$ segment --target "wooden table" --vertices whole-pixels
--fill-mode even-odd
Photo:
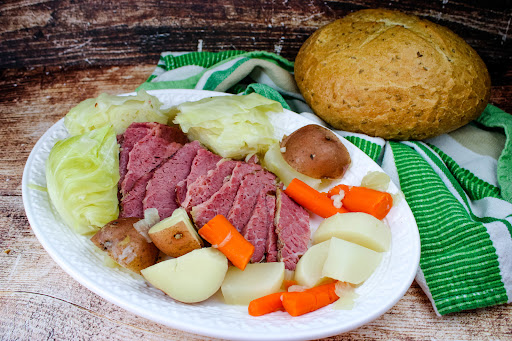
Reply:
[[[76,282],[52,261],[34,235],[25,216],[21,194],[21,178],[24,165],[33,146],[43,133],[81,100],[106,92],[115,94],[133,91],[152,72],[161,51],[220,50],[231,49],[272,51],[293,59],[304,40],[318,27],[354,10],[370,7],[394,8],[422,16],[449,27],[460,35],[477,50],[487,64],[493,81],[491,102],[512,113],[512,55],[509,35],[512,13],[509,1],[470,1],[466,2],[441,0],[426,4],[414,1],[242,1],[200,1],[194,0],[166,2],[156,1],[111,3],[102,1],[3,1],[0,6],[0,142],[0,340],[110,339],[115,340],[209,339],[157,324],[127,312],[97,296]],[[396,339],[401,340],[445,339],[493,339],[510,340],[512,336],[512,305],[504,305],[454,314],[440,318],[435,315],[429,301],[414,282],[403,298],[388,312],[376,320],[352,332],[328,338],[334,340]]]

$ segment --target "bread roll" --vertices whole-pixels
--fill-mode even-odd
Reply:
[[[355,12],[331,23],[316,31],[301,47],[295,62],[295,77],[299,88],[307,102],[316,114],[335,128],[396,140],[417,140],[435,136],[457,129],[479,116],[487,104],[490,94],[490,79],[486,66],[476,52],[461,38],[447,28],[419,18],[394,11],[377,9],[370,9]]]

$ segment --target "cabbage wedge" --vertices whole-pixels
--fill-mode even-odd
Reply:
[[[81,134],[101,127],[113,125],[116,134],[120,134],[124,132],[129,125],[134,122],[157,122],[163,124],[167,124],[169,119],[170,110],[161,110],[162,103],[154,96],[150,95],[141,89],[135,96],[121,96],[109,95],[105,93],[100,94],[97,98],[86,99],[70,110],[64,119],[64,123],[68,131],[72,136]]]
[[[173,122],[180,125],[183,132],[187,133],[190,139],[198,140],[214,152],[226,158],[242,159],[248,155],[265,152],[270,145],[279,142],[275,135],[274,128],[269,118],[269,114],[283,111],[281,104],[257,94],[253,93],[245,96],[227,96],[213,97],[194,102],[187,102],[178,106],[178,112]]]
[[[117,192],[117,184],[119,180],[119,150],[114,129],[109,126],[59,141],[53,146],[46,163],[46,175],[47,187],[50,199],[58,213],[66,224],[80,234],[87,234],[95,232],[107,223],[117,218],[119,214]]]

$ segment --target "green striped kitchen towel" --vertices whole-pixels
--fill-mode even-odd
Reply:
[[[380,165],[400,187],[416,219],[420,234],[422,248],[420,264],[416,279],[432,302],[435,312],[441,315],[459,311],[512,302],[512,116],[489,104],[483,114],[475,121],[451,133],[423,141],[394,142],[353,133],[336,131],[361,149]],[[139,89],[162,89],[175,88],[200,89],[243,94],[255,92],[281,102],[284,107],[325,125],[305,103],[297,88],[293,78],[293,63],[275,54],[264,52],[224,51],[218,52],[163,53],[154,72]]]

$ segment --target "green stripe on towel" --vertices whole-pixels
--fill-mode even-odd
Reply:
[[[402,190],[416,219],[420,234],[422,248],[420,264],[439,313],[444,314],[457,311],[482,307],[507,302],[508,298],[501,277],[496,253],[484,224],[473,220],[462,204],[455,198],[441,179],[424,159],[410,147],[402,143],[390,142],[395,159]]]

